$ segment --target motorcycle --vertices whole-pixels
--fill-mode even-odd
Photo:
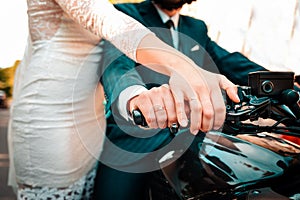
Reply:
[[[227,110],[225,123],[222,132],[212,131],[204,134],[199,132],[189,147],[182,155],[182,149],[171,150],[159,159],[161,170],[153,173],[153,177],[150,184],[149,193],[149,199],[160,200],[233,200],[247,199],[252,200],[265,199],[300,199],[300,145],[283,138],[286,136],[300,138],[300,114],[299,93],[293,89],[295,79],[293,72],[255,72],[249,74],[249,85],[239,87],[237,92],[242,102],[234,103],[227,98]],[[146,126],[145,121],[141,113],[137,112],[133,116],[136,124]],[[184,134],[188,129],[179,129],[172,127],[169,134]]]

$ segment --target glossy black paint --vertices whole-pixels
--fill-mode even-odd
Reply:
[[[219,132],[210,132],[196,137],[193,143],[183,156],[179,157],[180,150],[169,152],[167,158],[161,158],[161,164],[163,166],[163,173],[179,196],[184,199],[257,199],[261,196],[265,199],[283,199],[300,194],[300,148],[292,143],[269,134],[250,134],[241,138],[224,134]]]

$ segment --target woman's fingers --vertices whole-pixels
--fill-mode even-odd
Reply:
[[[201,103],[197,97],[193,97],[188,101],[191,113],[190,111],[190,129],[191,133],[195,135],[201,130],[202,118],[202,112],[203,108],[201,104]]]
[[[216,102],[215,101],[213,102],[214,112],[217,113],[218,113],[218,115],[214,115],[214,121],[212,129],[217,130],[221,128],[222,127],[225,120],[226,114],[226,109],[225,105],[224,100]],[[212,91],[213,100],[214,99],[224,99],[220,89],[218,90]]]
[[[185,111],[185,100],[187,100],[189,104],[190,110],[190,114],[192,120],[193,118],[193,121],[191,121],[191,126],[196,127],[197,127],[197,123],[200,121],[200,117],[196,110],[197,107],[200,107],[200,103],[198,100],[197,94],[190,83],[180,75],[179,74],[174,72],[170,77],[169,84],[174,100],[175,104],[177,119],[180,126],[185,127],[187,126],[189,121]],[[188,97],[195,97],[196,100],[192,105],[189,99],[192,99]]]
[[[223,96],[221,90],[225,90],[230,99],[231,99],[235,102],[240,102],[237,93],[237,87],[224,76],[204,71],[200,71],[197,73],[202,73],[200,77],[205,77],[205,79],[199,79],[196,82],[183,80],[183,78],[179,75],[173,75],[170,79],[170,88],[166,85],[151,89],[141,94],[133,100],[136,107],[140,109],[144,116],[149,127],[152,128],[165,128],[178,121],[180,126],[185,127],[189,124],[191,133],[196,135],[199,131],[206,132],[214,129],[218,129],[223,125],[226,114],[226,109]]]
[[[181,76],[177,74],[173,74],[170,79],[170,84],[174,97],[176,108],[177,117],[179,122],[181,126],[185,126],[188,118],[190,119],[190,129],[192,133],[196,135],[199,130],[205,132],[209,131],[213,129],[219,129],[223,124],[225,119],[226,113],[226,109],[223,96],[221,92],[223,88],[227,93],[230,99],[232,99],[235,103],[240,101],[237,94],[237,86],[230,82],[226,77],[200,69],[195,73],[198,75],[198,79],[195,82],[193,79],[185,80]],[[187,100],[189,105],[190,110],[190,114],[188,117],[184,111],[184,100]]]
[[[209,129],[213,124],[213,120],[210,113],[213,113],[213,109],[211,101],[210,92],[209,88],[207,86],[206,80],[202,78],[203,76],[199,70],[195,70],[194,74],[196,73],[200,77],[196,81],[192,79],[190,80],[184,79],[181,75],[174,73],[171,77],[169,82],[173,94],[176,107],[176,111],[179,124],[185,128],[188,124],[188,119],[190,119],[190,130],[192,134],[197,134],[199,130],[205,131]],[[188,103],[190,110],[189,116],[186,115],[185,108],[185,100]],[[204,108],[205,109],[204,116],[203,114]]]
[[[177,123],[177,119],[175,105],[174,99],[170,89],[168,85],[166,84],[165,84],[160,87],[162,89],[162,93],[165,107],[166,108],[167,120],[167,125],[169,128],[172,124]]]
[[[222,75],[218,75],[219,77],[219,84],[222,89],[225,90],[229,98],[236,103],[239,103],[240,101],[240,100],[237,93],[238,89],[237,90],[237,85],[234,84],[230,81],[224,76]]]

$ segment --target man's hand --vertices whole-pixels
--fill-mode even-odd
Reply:
[[[217,130],[223,125],[226,114],[226,109],[221,89],[225,90],[230,99],[235,102],[239,102],[239,99],[237,95],[237,86],[230,82],[225,76],[212,73],[201,69],[197,69],[197,73],[198,79],[190,79],[183,83],[182,77],[177,74],[172,74],[170,81],[170,86],[165,84],[159,87],[156,87],[142,93],[129,101],[129,110],[139,109],[144,116],[147,123],[150,128],[164,128],[168,127],[172,124],[177,122],[184,127],[190,124],[190,129],[191,133],[196,134],[200,131],[206,132],[213,129]],[[206,77],[202,79],[198,77]],[[189,98],[185,98],[185,96],[189,96]]]
[[[168,127],[173,123],[177,123],[177,119],[174,100],[171,92],[169,86],[165,84],[159,87],[155,87],[147,91],[143,92],[129,101],[129,110],[131,111],[135,109],[139,109],[142,113],[147,123],[150,128],[160,128],[162,129]]]

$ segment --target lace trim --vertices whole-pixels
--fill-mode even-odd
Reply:
[[[119,11],[117,11],[109,1],[105,0],[84,0],[80,1],[76,0],[55,0],[62,8],[71,18],[82,26],[98,36],[107,40],[111,42],[124,53],[131,58],[136,61],[136,50],[140,41],[146,34],[150,34],[150,31],[139,23],[123,13]]]
[[[33,188],[29,187],[19,188],[18,191],[18,200],[73,200],[87,200],[92,199],[93,190],[95,177],[96,177],[96,169],[93,169],[89,174],[83,177],[79,180],[73,184],[66,188],[55,188],[43,187]]]
[[[123,52],[131,58],[135,60],[136,48],[143,37],[151,32],[149,30],[128,16],[116,10],[110,2],[106,0],[32,0],[28,0],[28,9],[30,32],[32,41],[44,40],[48,40],[55,36],[61,27],[69,27],[78,28],[75,24],[79,24],[84,28],[88,30],[92,33],[97,36],[97,41],[102,38],[104,38],[110,41],[115,45]],[[83,35],[79,37],[90,37]]]
[[[63,12],[59,5],[54,1],[50,0],[30,0],[32,1],[28,1],[28,12],[29,18],[30,32],[32,41],[43,40],[48,40],[52,38],[58,30],[61,23],[61,18],[63,14]]]

